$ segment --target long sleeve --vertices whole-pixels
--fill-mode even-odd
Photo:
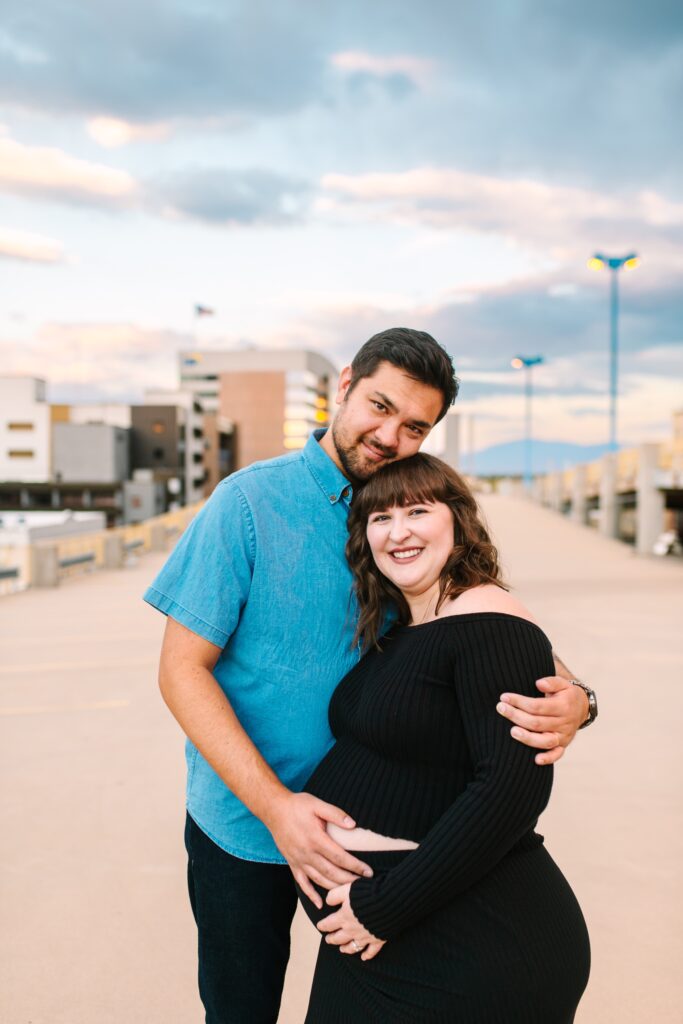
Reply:
[[[500,616],[486,628],[462,616],[454,684],[472,769],[471,781],[429,831],[417,849],[406,856],[397,867],[373,879],[358,879],[350,889],[350,902],[355,915],[372,934],[387,940],[416,923],[480,879],[531,829],[548,802],[552,784],[552,767],[535,765],[535,751],[511,739],[510,724],[495,711],[500,693],[506,690],[538,697],[535,680],[554,673],[550,644],[544,634],[533,625],[512,616]]]

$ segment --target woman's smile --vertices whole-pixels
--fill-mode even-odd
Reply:
[[[396,549],[389,552],[390,556],[396,561],[404,562],[409,561],[414,561],[421,553],[425,549],[418,547],[413,547],[408,549]]]

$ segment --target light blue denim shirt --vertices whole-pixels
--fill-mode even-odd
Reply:
[[[213,672],[249,736],[285,785],[298,792],[333,742],[327,716],[329,699],[338,682],[359,659],[352,645],[356,610],[351,595],[351,575],[344,556],[351,485],[317,442],[325,431],[316,431],[302,451],[250,466],[223,480],[182,536],[143,599],[223,650]],[[189,814],[209,837],[227,852],[252,861],[285,863],[266,827],[230,792],[189,740],[186,749],[188,770],[187,803]]]

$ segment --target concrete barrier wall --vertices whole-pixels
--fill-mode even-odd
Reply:
[[[671,443],[643,444],[634,448],[606,454],[596,461],[535,477],[530,493],[532,500],[568,516],[577,523],[598,528],[604,536],[623,540],[633,544],[640,555],[651,554],[656,541],[665,530],[670,530],[675,512],[666,510],[666,494],[683,489],[683,439],[675,438]],[[514,492],[513,481],[499,481],[498,489],[505,493]],[[673,508],[682,507],[674,501]]]
[[[32,587],[58,586],[60,580],[85,572],[125,567],[127,558],[133,558],[148,551],[164,551],[173,544],[202,506],[201,502],[153,518],[139,524],[133,524],[102,531],[43,540],[30,544],[13,543],[3,545],[0,539],[0,596]]]

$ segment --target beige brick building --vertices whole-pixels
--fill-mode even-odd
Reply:
[[[181,388],[196,393],[207,411],[215,411],[224,423],[230,422],[234,429],[234,469],[293,450],[302,448],[313,428],[329,424],[331,396],[336,388],[337,368],[320,353],[303,350],[254,350],[232,351],[203,350],[179,353]]]

